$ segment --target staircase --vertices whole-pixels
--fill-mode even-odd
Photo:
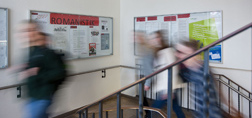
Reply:
[[[138,97],[134,97],[123,94],[121,96],[121,100],[122,118],[137,118],[138,116],[138,102],[139,98]],[[103,116],[105,116],[105,118],[116,118],[117,113],[116,112],[116,96],[112,96],[112,97],[108,99],[103,101]],[[145,107],[144,105],[144,110],[148,110],[152,111],[152,114],[153,118],[165,118],[167,117],[166,112],[166,108],[160,109],[162,110],[149,107]],[[90,107],[88,111],[88,118],[100,118],[98,117],[99,113],[99,105],[95,105],[91,107]],[[71,114],[67,115],[67,114],[64,116],[62,115],[54,118],[77,118],[80,116],[77,114]],[[191,117],[191,112],[185,109],[183,109],[184,112],[186,116]],[[175,113],[173,111],[172,113],[172,117],[176,117]],[[151,105],[152,101],[152,100],[148,99],[148,101]]]
[[[99,118],[102,118],[103,116],[103,101],[116,95],[116,102],[117,100],[116,109],[117,114],[116,116],[117,118],[121,118],[122,116],[121,96],[121,92],[134,86],[138,85],[139,89],[139,98],[138,102],[139,107],[138,114],[139,118],[143,118],[144,114],[143,100],[144,94],[144,81],[148,79],[163,71],[168,69],[168,86],[167,91],[168,89],[167,102],[167,117],[170,118],[172,117],[172,112],[171,114],[172,108],[171,104],[172,98],[172,67],[192,57],[201,53],[202,52],[204,52],[204,66],[203,64],[204,72],[204,76],[205,80],[204,81],[204,85],[206,85],[207,81],[206,77],[210,74],[209,71],[209,53],[208,55],[209,48],[210,48],[240,33],[252,27],[252,23],[249,24],[233,32],[217,41],[216,41],[209,45],[198,50],[192,54],[169,65],[145,77],[127,86],[122,88],[115,92],[110,94],[107,96],[91,104],[79,109],[76,113],[79,114],[79,118],[88,118],[89,116],[88,108],[89,109],[95,105],[99,105],[99,115],[98,113]],[[207,117],[207,113],[206,115],[204,110],[204,114],[206,118]],[[240,95],[242,94],[238,94],[240,99]],[[206,102],[206,99],[204,99],[204,102]],[[249,104],[251,104],[251,101],[249,101]],[[205,92],[204,92],[205,94],[207,93]],[[238,92],[239,93],[239,89]]]

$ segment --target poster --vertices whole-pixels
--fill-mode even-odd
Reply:
[[[96,55],[96,43],[90,43],[89,46],[89,56],[93,56]]]
[[[8,58],[7,51],[7,43],[5,42],[6,43],[0,42],[0,68],[3,68],[7,66],[8,61],[7,58],[8,60],[7,56]]]
[[[2,8],[0,8],[0,68],[4,68],[8,66],[8,9]]]
[[[36,21],[42,29],[42,31],[51,35],[51,42],[50,46],[58,52],[62,52],[68,54],[67,59],[71,59],[86,58],[100,56],[112,55],[113,53],[112,47],[113,41],[113,29],[112,25],[113,23],[113,19],[108,17],[89,16],[83,15],[68,14],[60,13],[43,12],[37,11],[31,11],[30,16],[31,19]],[[103,32],[104,36],[100,36]]]
[[[102,34],[101,35],[101,50],[108,50],[109,48],[109,34],[105,33],[104,33]]]
[[[179,14],[163,15],[157,16],[135,17],[135,31],[145,31],[147,35],[152,32],[159,30],[168,30],[165,36],[169,38],[167,43],[174,45],[179,42],[184,40],[187,41],[194,39],[200,42],[200,47],[203,47],[208,45],[222,38],[222,12],[220,11],[212,11],[210,12],[201,12],[193,13]],[[219,44],[209,49],[209,58],[210,62],[217,62],[221,63],[222,61],[222,44]],[[135,55],[140,55],[140,53],[138,49],[139,48],[137,44],[135,42]]]

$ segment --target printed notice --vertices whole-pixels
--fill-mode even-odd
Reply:
[[[101,34],[101,50],[108,50],[109,48],[109,34],[107,33],[103,33],[105,34]]]
[[[90,43],[98,43],[99,41],[99,34],[100,36],[99,28],[97,27],[92,27],[94,28],[90,28]]]
[[[71,53],[74,55],[79,55],[79,54],[83,55],[88,54],[87,37],[87,28],[84,26],[81,27],[80,25],[77,29],[77,26],[71,26],[70,29],[71,29],[70,33],[71,49]]]
[[[5,9],[0,9],[0,41],[6,41],[7,39],[7,34],[6,36],[7,32],[7,20],[6,22],[7,18],[6,11]]]
[[[7,66],[7,43],[1,43],[0,41],[0,68],[3,68]]]
[[[84,55],[88,54],[88,47],[87,36],[87,32],[88,34],[87,29],[89,27],[85,26],[80,26],[78,29],[79,33],[78,31],[78,39],[77,37],[78,41],[78,44],[80,52],[80,55]]]
[[[41,31],[46,32],[48,32],[47,25],[49,25],[49,23],[50,13],[39,13],[33,12],[31,16],[31,19],[35,21],[36,21],[36,22],[40,27]]]
[[[159,26],[158,22],[147,22],[146,25],[146,33],[148,34],[153,32],[159,30]]]
[[[189,26],[188,28],[189,23],[189,19],[185,18],[180,19],[178,20],[179,22],[178,23],[178,27],[179,39],[184,39],[182,40],[187,39],[190,37],[188,37],[189,31]]]
[[[146,28],[145,23],[146,22],[136,22],[135,25],[135,31],[145,31]]]
[[[54,28],[53,38],[52,45],[54,48],[56,50],[60,52],[67,52],[68,50],[68,27],[63,25],[61,26],[55,25]]]
[[[108,32],[109,31],[108,20],[101,20],[101,31],[104,32]]]
[[[176,45],[175,44],[179,43],[180,39],[179,41],[178,28],[178,22],[174,21],[171,21],[170,24],[170,29],[171,27],[169,36],[170,42],[170,44]]]

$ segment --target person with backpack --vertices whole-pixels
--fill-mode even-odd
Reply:
[[[27,114],[26,118],[48,118],[48,114],[46,112],[48,108],[52,103],[52,100],[53,96],[66,77],[66,71],[65,67],[64,62],[60,56],[46,46],[47,42],[47,36],[45,33],[39,32],[38,27],[38,25],[34,22],[28,21],[22,24],[22,29],[20,33],[23,33],[23,36],[27,37],[29,40],[29,53],[27,65],[25,69],[21,74],[21,78],[25,79],[25,80],[27,84],[27,88],[29,100],[26,106]]]

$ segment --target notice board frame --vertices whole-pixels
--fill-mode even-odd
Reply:
[[[6,19],[5,24],[3,24],[5,27],[5,29],[3,28],[5,31],[5,39],[1,40],[0,38],[0,43],[5,43],[5,47],[4,47],[6,51],[5,52],[5,59],[6,61],[4,65],[0,65],[0,69],[3,69],[8,67],[9,65],[9,34],[8,36],[9,32],[8,33],[9,29],[9,21],[8,23],[9,19],[9,9],[7,8],[0,7],[0,9],[5,11],[6,16],[5,21]],[[0,25],[1,27],[1,23]]]
[[[209,11],[197,12],[185,13],[169,14],[154,15],[146,16],[138,16],[134,17],[133,21],[134,23],[134,32],[139,31],[139,30],[136,30],[136,20],[137,18],[141,18],[140,20],[144,20],[142,18],[145,18],[145,20],[149,18],[147,17],[154,17],[169,16],[179,15],[188,14],[192,14],[203,13],[218,12],[221,14],[221,31],[220,29],[221,33],[221,37],[219,37],[219,39],[223,37],[223,11],[221,10],[217,10],[213,11]],[[223,43],[220,43],[220,47],[221,51],[220,50],[221,55],[220,57],[220,61],[214,61],[210,59],[209,62],[219,64],[223,64]],[[138,53],[140,52],[137,52],[137,44],[135,40],[135,35],[134,38],[134,55],[137,56],[142,56],[142,55]],[[140,32],[144,31],[142,30],[140,30]],[[134,34],[136,34],[135,32]]]
[[[111,20],[111,25],[110,23],[111,27],[110,26],[111,30],[111,33],[109,33],[110,38],[111,36],[111,41],[109,43],[111,48],[111,52],[108,54],[104,55],[100,55],[85,57],[76,57],[78,58],[67,57],[66,60],[71,60],[82,59],[86,59],[100,57],[109,56],[113,55],[114,51],[113,50],[113,43],[114,45],[113,40],[114,40],[113,35],[113,17],[103,16],[87,15],[80,14],[70,13],[53,12],[49,11],[45,11],[33,10],[29,10],[29,19],[32,20],[33,20],[32,17],[32,12],[48,13],[62,14],[65,15],[75,15],[82,16],[93,17],[106,18]],[[100,27],[100,24],[99,25]]]

